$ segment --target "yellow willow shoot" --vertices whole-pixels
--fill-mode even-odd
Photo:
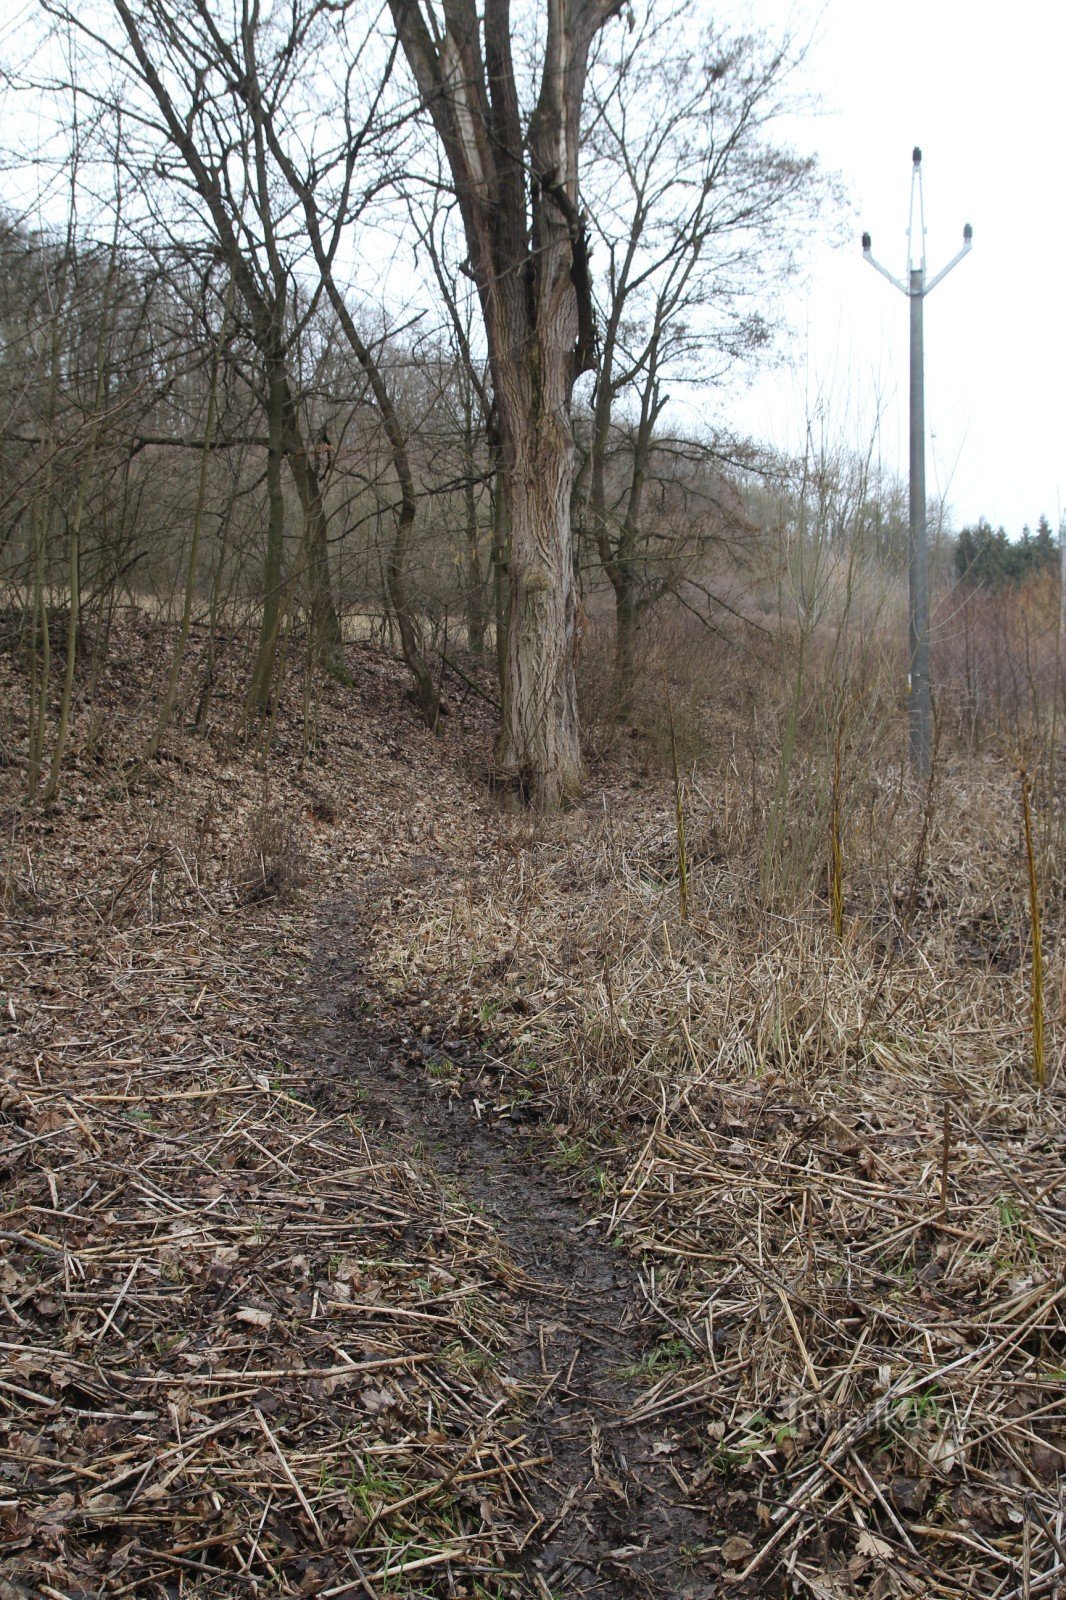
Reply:
[[[1043,1088],[1046,1076],[1044,1028],[1042,932],[1040,904],[1032,832],[1029,776],[1023,767],[1020,772],[1028,880],[1032,958],[1031,985],[1031,1022],[1033,1077],[1037,1088]]]

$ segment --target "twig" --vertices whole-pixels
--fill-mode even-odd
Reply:
[[[327,1548],[327,1543],[315,1514],[259,1408],[254,1408],[254,1414],[264,1434],[271,1446],[287,1479],[292,1487],[314,1530],[320,1547]]]

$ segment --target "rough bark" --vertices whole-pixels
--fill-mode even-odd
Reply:
[[[417,623],[409,603],[406,584],[409,543],[415,515],[415,501],[405,497],[399,513],[386,571],[387,589],[398,627],[403,658],[414,679],[416,695],[422,716],[428,727],[435,729],[439,723],[440,703],[439,695],[423,651]]]
[[[505,716],[498,757],[504,772],[516,782],[522,794],[540,806],[551,808],[580,788],[581,766],[573,653],[575,604],[570,519],[570,502],[574,461],[569,427],[557,418],[537,416],[532,440],[523,436],[504,449],[510,540]]]
[[[248,693],[248,709],[262,713],[267,707],[280,629],[285,510],[282,483],[282,466],[285,442],[285,378],[281,363],[275,363],[268,372],[267,395],[268,446],[267,455],[267,522],[263,586],[264,599],[256,657]]]
[[[300,422],[298,411],[290,395],[288,399],[286,422],[286,454],[290,472],[304,518],[304,556],[309,625],[315,653],[319,658],[332,656],[340,647],[342,640],[341,628],[333,597],[328,555],[328,522],[319,475],[312,453],[308,448]]]
[[[464,403],[463,430],[463,458],[464,478],[463,495],[465,519],[465,561],[466,565],[465,604],[468,649],[478,657],[483,653],[486,622],[485,589],[481,553],[481,532],[478,514],[478,494],[476,486],[475,432],[472,404],[468,397]]]
[[[484,651],[486,623],[484,578],[481,565],[480,530],[475,499],[472,489],[468,487],[464,495],[466,515],[466,562],[465,605],[468,648],[473,655],[481,656]]]
[[[575,469],[569,407],[575,377],[592,363],[592,314],[585,229],[578,202],[578,150],[581,108],[590,42],[622,0],[548,0],[544,52],[538,99],[527,127],[523,129],[511,52],[508,0],[485,0],[483,27],[474,0],[445,0],[443,32],[428,23],[423,0],[389,0],[396,32],[438,133],[450,167],[486,328],[510,521],[510,587],[506,687],[499,753],[500,770],[536,805],[552,808],[580,787],[581,762],[573,655],[574,601],[570,503]]]
[[[494,600],[495,651],[501,706],[506,707],[507,691],[507,641],[509,629],[509,582],[510,548],[506,485],[502,467],[497,466],[495,480],[493,510],[493,542],[492,553]],[[498,462],[498,452],[493,444],[494,452]]]

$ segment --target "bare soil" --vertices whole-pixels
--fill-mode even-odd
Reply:
[[[719,1538],[705,1507],[689,1503],[686,1484],[703,1460],[696,1441],[685,1433],[631,1421],[644,1392],[636,1377],[664,1327],[649,1320],[631,1259],[603,1241],[578,1200],[545,1164],[551,1150],[521,1107],[500,1100],[500,1065],[467,1051],[462,1040],[416,1036],[366,980],[359,957],[364,920],[357,900],[333,900],[324,909],[315,938],[315,1020],[329,1106],[357,1110],[363,1122],[406,1151],[416,1150],[435,1177],[456,1184],[466,1204],[486,1216],[512,1269],[491,1291],[497,1318],[507,1331],[500,1369],[529,1423],[536,1455],[551,1457],[530,1497],[538,1515],[524,1542],[522,1565],[531,1594],[702,1597],[718,1593]]]

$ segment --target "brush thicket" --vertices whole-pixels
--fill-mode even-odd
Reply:
[[[1033,1080],[1038,1088],[1043,1088],[1046,1081],[1043,980],[1042,920],[1035,854],[1034,850],[1030,792],[1031,786],[1027,771],[1021,769],[1021,797],[1025,840],[1031,959],[1031,1002],[1030,1006],[1032,1063]]]
[[[770,1584],[778,1564],[811,1593],[826,1593],[826,1546],[856,1595],[881,1594],[886,1571],[908,1594],[1006,1594],[1017,1584],[1024,1536],[1034,1585],[1055,1566],[1056,1484],[1066,1462],[1053,1419],[1066,1408],[1061,1240],[1066,1217],[1061,1144],[1065,1017],[1043,1014],[1043,945],[1059,973],[1065,948],[1063,860],[1045,856],[1042,930],[1036,816],[1025,793],[1025,867],[1021,870],[1011,738],[1024,704],[988,705],[977,659],[979,737],[956,715],[958,683],[942,680],[934,781],[921,785],[905,768],[905,695],[891,648],[904,613],[882,608],[867,625],[819,627],[769,648],[661,632],[658,645],[671,685],[664,705],[657,672],[646,688],[646,739],[619,741],[580,831],[569,820],[532,838],[511,818],[486,823],[497,839],[447,881],[418,886],[377,928],[380,974],[402,994],[448,991],[452,1027],[487,1025],[521,1095],[540,1092],[586,1153],[603,1225],[642,1260],[649,1303],[689,1353],[649,1387],[645,1414],[694,1424],[710,1450],[702,1495],[729,1483],[748,1486],[769,1519],[748,1576]],[[1057,759],[1039,693],[1029,701],[1035,792],[1046,795]],[[701,662],[687,685],[678,663]]]

